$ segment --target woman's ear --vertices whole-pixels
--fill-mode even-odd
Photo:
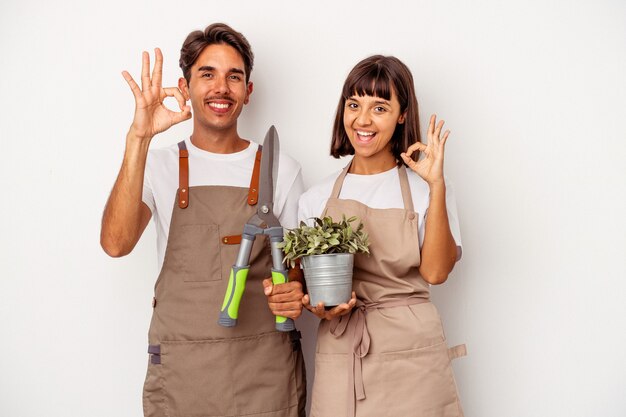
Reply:
[[[399,124],[403,124],[405,121],[406,113],[404,113],[400,115],[397,123]]]

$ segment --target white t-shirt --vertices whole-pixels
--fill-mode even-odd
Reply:
[[[179,150],[177,144],[159,149],[151,149],[148,154],[144,180],[142,200],[151,210],[156,227],[159,270],[162,266],[166,248],[174,202],[179,184]],[[209,185],[241,187],[249,188],[258,144],[253,142],[245,149],[239,152],[227,154],[218,154],[205,151],[194,146],[189,138],[185,140],[189,155],[189,187]],[[274,213],[285,228],[297,226],[297,202],[304,189],[300,165],[293,158],[281,153],[279,159],[277,182],[274,192]]]
[[[340,192],[339,198],[355,200],[372,208],[382,209],[393,208],[404,208],[398,171],[395,167],[387,171],[371,175],[347,174]],[[329,176],[309,189],[299,198],[298,219],[306,221],[311,225],[310,217],[320,217],[332,192],[335,183],[341,171]],[[418,174],[407,168],[407,174],[413,202],[414,209],[418,214],[418,227],[420,248],[424,239],[425,219],[429,205],[429,186]],[[451,232],[457,245],[457,260],[461,258],[462,247],[459,223],[452,185],[446,180],[446,204],[449,223]]]

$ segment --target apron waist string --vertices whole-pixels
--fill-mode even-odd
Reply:
[[[349,392],[348,407],[348,417],[355,416],[355,400],[362,400],[366,398],[364,388],[362,370],[362,359],[368,354],[370,345],[370,337],[366,323],[366,312],[374,309],[413,305],[430,302],[429,298],[411,297],[407,298],[395,299],[384,301],[368,303],[358,300],[354,310],[349,314],[333,319],[330,323],[330,333],[336,337],[340,337],[348,330],[348,336],[352,341],[352,355],[349,355],[349,386],[353,386],[353,392]]]

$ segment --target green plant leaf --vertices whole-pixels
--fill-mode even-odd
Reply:
[[[303,256],[315,254],[332,253],[369,253],[369,244],[368,237],[364,230],[364,224],[359,222],[355,229],[351,224],[359,220],[355,215],[347,219],[344,213],[341,221],[337,223],[327,216],[323,218],[313,218],[313,228],[301,220],[299,227],[284,232],[284,241],[280,245],[285,254],[285,260],[293,266],[295,261]]]

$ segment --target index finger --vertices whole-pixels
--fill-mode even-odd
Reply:
[[[136,83],[132,77],[127,71],[123,71],[122,74],[124,78],[130,87],[132,92],[135,97],[136,100],[141,98],[141,91]]]
[[[407,156],[411,156],[416,150],[420,151],[424,151],[427,147],[427,145],[421,142],[415,142],[408,147],[406,151]]]
[[[296,281],[292,281],[280,284],[275,284],[273,290],[272,295],[282,294],[291,292],[295,290],[301,290],[302,286],[300,282]]]
[[[160,48],[155,48],[155,64],[152,75],[152,82],[154,86],[160,87],[162,82],[162,74],[163,60],[163,56]]]

